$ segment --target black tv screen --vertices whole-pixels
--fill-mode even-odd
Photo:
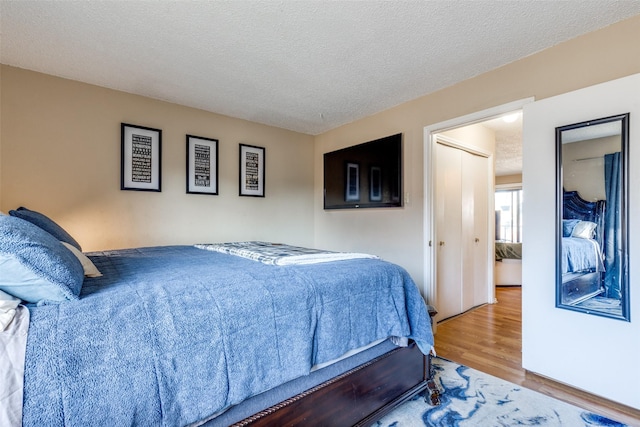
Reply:
[[[392,207],[402,207],[402,133],[390,136],[324,154],[324,209],[330,209]]]

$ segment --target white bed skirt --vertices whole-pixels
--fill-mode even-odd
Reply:
[[[504,259],[501,261],[495,261],[494,277],[495,285],[498,286],[515,286],[513,285],[521,286],[522,282],[522,261],[517,259]]]

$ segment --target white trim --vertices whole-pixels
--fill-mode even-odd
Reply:
[[[466,143],[444,135],[439,133],[434,135],[437,143],[465,151],[470,153],[476,155],[487,158],[491,158],[493,155],[493,153],[479,148]]]
[[[441,133],[453,129],[489,120],[522,109],[525,105],[534,101],[535,97],[530,97],[519,100],[473,113],[467,115],[426,126],[425,131],[428,129],[433,133]]]
[[[521,190],[522,188],[522,184],[521,182],[519,183],[514,183],[496,184],[495,186],[495,190],[497,191],[512,190]]]
[[[432,184],[435,180],[435,170],[434,147],[438,139],[443,140],[443,136],[439,135],[435,139],[435,135],[452,129],[492,119],[516,110],[520,110],[527,104],[531,103],[536,99],[529,97],[452,119],[430,125],[424,127],[424,200],[424,215],[423,219],[424,233],[423,245],[425,255],[423,292],[429,304],[435,304],[436,299],[436,261],[432,243],[436,239],[434,196],[435,190]],[[487,296],[488,301],[496,302],[495,295],[495,286],[493,286],[493,259],[486,260],[491,263],[489,270]],[[489,233],[493,233],[494,221],[490,220]],[[494,191],[490,189],[489,194],[493,197]],[[488,206],[493,213],[493,204]],[[490,234],[492,243],[494,234]],[[494,218],[490,214],[488,218]]]

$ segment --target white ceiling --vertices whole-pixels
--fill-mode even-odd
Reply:
[[[370,115],[485,72],[577,36],[640,13],[640,0],[532,1],[516,0],[327,1],[0,1],[0,59],[2,63],[314,135]]]
[[[495,162],[495,176],[501,176],[522,174],[522,115],[519,111],[516,120],[509,123],[505,122],[502,117],[482,122],[481,124],[493,130],[495,134],[495,154],[494,158]]]

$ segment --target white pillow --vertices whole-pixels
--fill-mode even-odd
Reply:
[[[95,266],[90,259],[74,246],[66,242],[61,241],[62,244],[73,253],[80,262],[84,270],[84,277],[101,277],[102,273]]]
[[[593,239],[595,236],[595,231],[597,224],[593,222],[587,221],[579,221],[575,226],[572,232],[571,237],[583,238],[588,239]]]
[[[16,308],[21,302],[21,300],[0,290],[0,332],[4,331],[9,324],[13,319],[16,313]]]

